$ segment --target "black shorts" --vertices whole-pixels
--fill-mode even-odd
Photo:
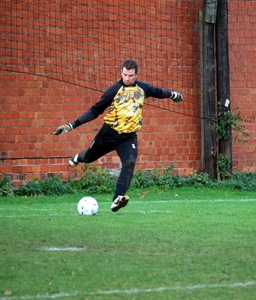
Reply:
[[[136,160],[138,154],[137,145],[137,133],[119,133],[113,129],[108,125],[104,123],[92,142],[90,146],[84,153],[83,162],[90,163],[96,160],[110,152],[116,150],[118,155],[121,159],[121,161],[129,157],[133,157],[134,160]]]

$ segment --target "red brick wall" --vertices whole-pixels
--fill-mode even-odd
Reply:
[[[54,129],[58,126],[74,120],[99,99],[101,92],[81,87],[82,83],[78,80],[78,86],[53,79],[26,73],[26,61],[20,58],[21,64],[17,71],[10,69],[0,71],[0,115],[2,123],[0,130],[1,139],[0,150],[1,157],[0,173],[11,175],[13,181],[18,183],[25,182],[33,177],[43,179],[53,174],[68,178],[77,178],[80,174],[83,166],[79,166],[74,169],[67,166],[68,158],[84,147],[88,147],[95,134],[102,124],[102,116],[64,136],[52,136]],[[200,171],[201,147],[201,130],[200,111],[195,109],[192,116],[189,112],[200,100],[200,75],[198,18],[199,6],[193,1],[181,1],[184,7],[179,4],[172,8],[170,21],[173,27],[172,38],[166,39],[163,55],[155,61],[157,45],[161,45],[162,38],[156,38],[152,49],[152,39],[144,38],[140,41],[131,39],[129,45],[134,45],[135,49],[139,49],[136,56],[141,67],[139,78],[155,85],[177,89],[186,95],[185,102],[178,109],[178,114],[171,109],[166,110],[144,105],[144,126],[139,134],[139,156],[136,167],[141,169],[168,167],[174,164],[177,172],[186,175],[195,169]],[[233,143],[234,171],[255,170],[255,97],[256,93],[255,82],[255,44],[256,39],[254,14],[256,1],[230,1],[229,6],[229,29],[231,88],[231,99],[232,107],[239,106],[241,113],[246,115],[251,121],[245,126],[251,137],[247,144]],[[119,78],[120,66],[124,58],[132,55],[131,49],[122,53],[123,43],[113,48],[116,41],[111,32],[109,40],[114,39],[105,50],[102,44],[100,50],[109,55],[118,49],[118,55],[99,60],[98,65],[87,74],[88,68],[82,70],[85,74],[85,83],[91,82],[93,88],[96,83],[104,81],[103,86],[107,86]],[[96,164],[109,168],[120,168],[118,157],[113,153],[98,160]],[[104,74],[110,68],[115,69],[114,76],[104,79]],[[167,53],[174,50],[172,44],[176,45],[176,53],[170,58]],[[161,32],[151,30],[152,37],[165,31],[164,27]],[[24,44],[23,57],[29,51]],[[165,67],[171,59],[172,69]],[[145,27],[141,31],[142,38]],[[60,69],[60,74],[66,70]],[[98,26],[105,26],[102,22]],[[7,25],[3,27],[8,31]],[[92,55],[91,60],[96,61]]]
[[[0,116],[2,121],[1,132],[1,155],[2,161],[0,166],[2,174],[8,174],[12,176],[13,181],[24,182],[33,178],[44,179],[51,174],[55,174],[64,178],[75,178],[79,176],[83,166],[79,166],[74,169],[67,166],[68,159],[84,147],[88,147],[96,133],[102,124],[102,116],[92,122],[86,124],[65,135],[59,136],[52,135],[55,128],[60,125],[74,120],[99,99],[101,93],[84,89],[68,84],[43,78],[35,75],[1,72],[1,109]],[[198,167],[200,143],[200,136],[198,120],[194,118],[178,117],[173,113],[145,105],[144,114],[144,127],[138,134],[139,140],[139,156],[136,167],[141,169],[168,167],[174,164],[176,168],[181,174],[185,174]],[[110,168],[119,168],[120,164],[117,156],[113,153],[98,160],[97,164]]]
[[[256,148],[255,150],[256,128],[255,122],[256,114],[256,33],[255,29],[256,23],[256,17],[255,13],[256,9],[256,1],[229,1],[229,50],[231,81],[231,104],[233,108],[238,107],[241,113],[241,115],[247,117],[248,123],[244,123],[246,132],[249,132],[249,138],[247,143],[233,143],[233,167],[234,171],[251,171],[255,172],[256,168]]]

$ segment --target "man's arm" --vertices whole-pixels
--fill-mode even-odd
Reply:
[[[73,122],[65,125],[60,126],[55,130],[53,134],[56,135],[65,134],[81,125],[91,121],[95,119],[101,114],[102,114],[105,110],[111,103],[114,97],[122,84],[119,80],[117,83],[112,86],[103,93],[99,101],[93,105],[90,109],[86,111],[79,117]]]
[[[183,101],[183,96],[178,92],[170,91],[166,89],[154,87],[146,83],[138,81],[137,83],[144,91],[146,95],[146,98],[151,97],[161,99],[167,98],[171,98],[174,102],[179,102]]]

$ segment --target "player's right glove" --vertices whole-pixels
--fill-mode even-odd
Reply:
[[[73,127],[71,123],[66,124],[68,125],[63,125],[58,127],[54,132],[54,133],[52,134],[57,135],[65,134],[73,129]]]
[[[174,102],[178,103],[183,101],[183,95],[178,92],[172,92],[172,94],[170,98],[173,99]]]

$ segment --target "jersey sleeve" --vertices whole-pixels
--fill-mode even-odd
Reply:
[[[91,121],[97,118],[98,118],[98,116],[104,112],[106,108],[110,106],[115,96],[121,85],[119,81],[113,85],[103,93],[99,101],[92,106],[91,108],[86,111],[79,117],[73,122],[71,124],[73,128],[76,128],[81,125]]]
[[[170,98],[172,94],[171,91],[167,90],[168,89],[159,88],[152,86],[144,82],[137,81],[137,84],[144,90],[146,97],[146,98],[151,97],[160,99],[169,98]]]
[[[79,117],[72,123],[71,122],[73,129],[76,128],[81,125],[91,121],[97,118],[98,116],[99,115],[95,115],[91,110],[90,108],[89,110],[85,111],[84,114]]]
[[[92,113],[95,113],[93,114],[98,116],[98,115],[103,113],[104,112],[106,108],[110,106],[113,100],[121,86],[121,82],[119,81],[113,85],[106,90],[102,95],[99,101],[92,106],[91,109]]]

